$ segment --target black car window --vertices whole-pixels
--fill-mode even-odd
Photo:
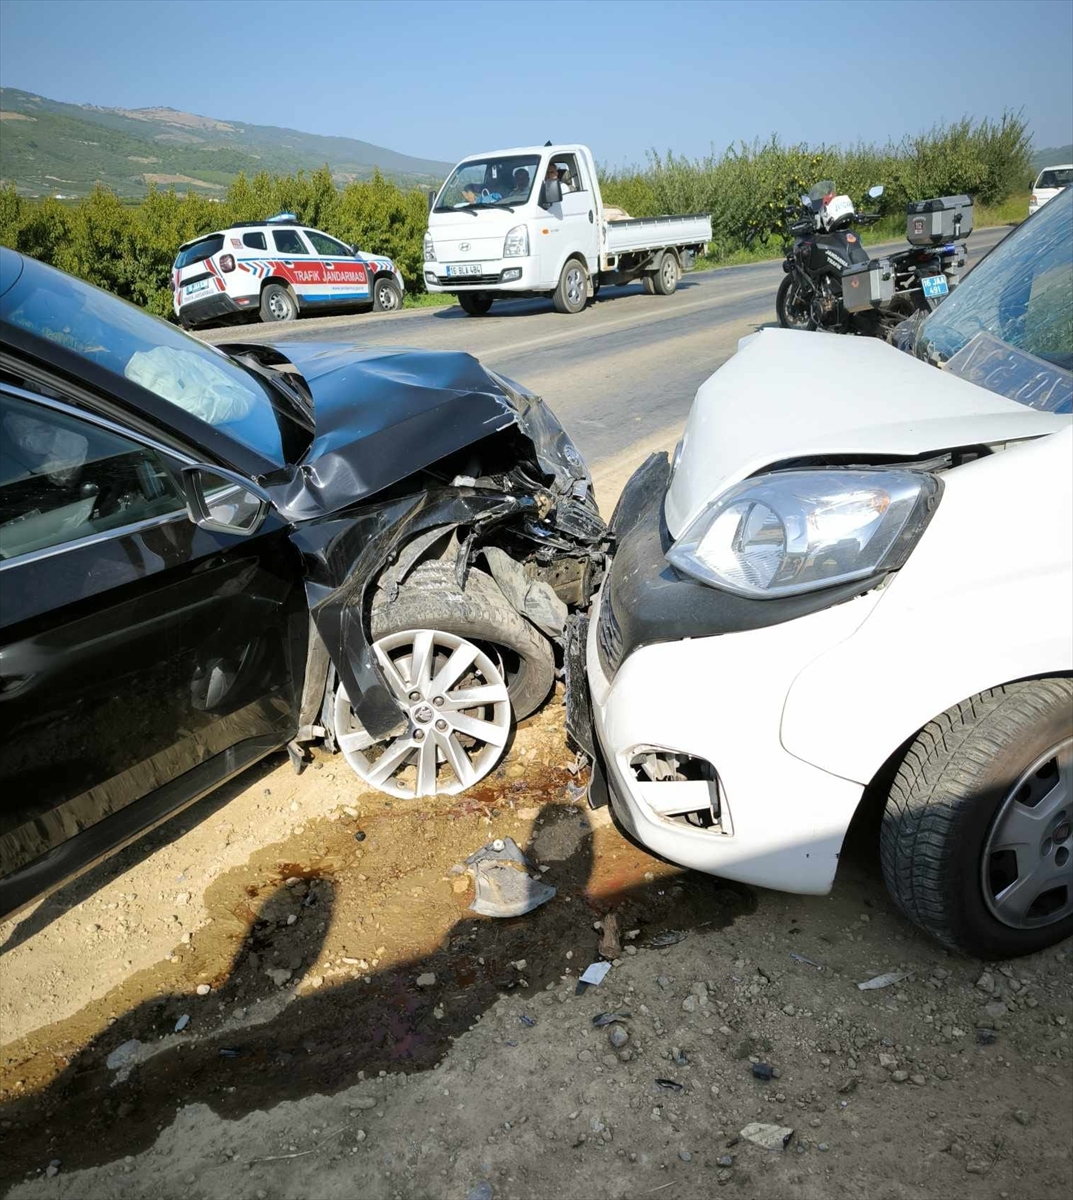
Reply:
[[[304,232],[317,254],[328,257],[353,257],[352,250],[340,242],[318,231],[306,229]]]
[[[44,339],[137,384],[184,411],[217,428],[260,455],[282,465],[285,459],[279,422],[270,397],[261,382],[220,351],[135,306],[62,273],[28,260],[16,283],[0,299],[0,316],[12,325]]]
[[[186,503],[175,473],[161,452],[66,413],[7,394],[0,394],[0,559],[4,560],[152,518],[183,511]]]
[[[304,255],[309,253],[296,230],[290,229],[273,230],[272,237],[277,252],[287,254],[300,254]]]
[[[249,232],[243,235],[243,242],[244,246],[255,249],[263,250],[267,250],[267,244],[264,232]]]
[[[206,260],[223,248],[224,240],[223,235],[217,234],[202,239],[180,250],[174,264],[175,270]]]

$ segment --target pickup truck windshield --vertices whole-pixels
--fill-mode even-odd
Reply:
[[[1018,402],[1051,412],[1069,412],[1073,383],[1073,189],[1067,188],[998,245],[923,323],[915,353],[947,367],[950,371]]]
[[[453,172],[441,190],[435,206],[436,212],[446,212],[458,209],[480,207],[506,207],[521,204],[527,201],[536,182],[540,159],[538,155],[514,155],[485,160],[472,160],[461,163]]]

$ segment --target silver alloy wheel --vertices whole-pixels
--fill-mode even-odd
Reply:
[[[661,269],[662,278],[664,286],[669,290],[673,290],[677,280],[677,262],[673,255],[669,254],[664,254]]]
[[[457,794],[488,776],[503,756],[509,735],[511,710],[507,686],[500,667],[475,645],[452,633],[420,629],[389,634],[374,643],[373,650],[394,694],[409,710],[408,730],[398,736],[379,741],[368,734],[355,715],[342,685],[337,689],[334,708],[336,741],[350,766],[365,782],[400,798]]]
[[[377,285],[376,298],[381,311],[395,311],[399,306],[399,297],[397,291],[389,282],[381,280]]]
[[[1043,753],[1016,782],[998,810],[985,845],[981,863],[981,880],[985,902],[992,915],[1003,924],[1018,929],[1033,929],[1057,923],[1073,913],[1073,738],[1069,738]]]
[[[571,306],[580,305],[585,297],[585,282],[584,273],[579,265],[573,263],[567,268],[565,292],[567,299]]]

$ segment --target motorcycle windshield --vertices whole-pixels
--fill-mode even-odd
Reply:
[[[808,194],[814,208],[818,209],[826,196],[834,193],[836,189],[833,181],[829,180],[825,180],[817,183],[810,190]]]

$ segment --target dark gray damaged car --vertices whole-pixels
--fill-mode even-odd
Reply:
[[[286,747],[299,768],[309,743],[323,740],[371,784],[403,798],[461,791],[489,774],[503,755],[512,725],[547,697],[570,633],[602,572],[607,541],[584,462],[542,400],[462,354],[301,344],[208,346],[134,307],[27,257],[0,248],[0,916],[9,914],[125,844],[273,750]]]

